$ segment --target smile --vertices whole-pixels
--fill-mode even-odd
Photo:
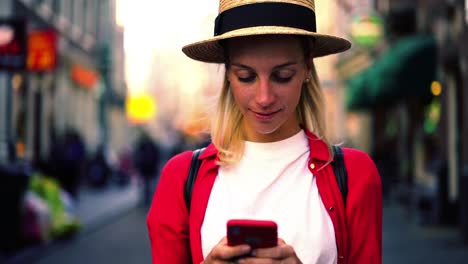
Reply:
[[[262,113],[253,111],[253,112],[255,115],[257,119],[266,120],[268,120],[273,118],[275,114],[279,113],[282,110],[278,110],[278,111]]]

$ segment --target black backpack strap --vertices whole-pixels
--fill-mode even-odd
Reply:
[[[202,160],[199,160],[198,158],[205,148],[201,148],[193,151],[191,162],[187,178],[185,183],[184,190],[184,197],[186,205],[188,212],[190,212],[190,209],[192,193],[194,185]]]
[[[334,156],[334,160],[332,163],[333,170],[340,190],[343,198],[344,205],[346,206],[346,200],[348,191],[347,180],[347,173],[344,161],[344,157],[342,149],[338,146],[336,145],[332,145]]]

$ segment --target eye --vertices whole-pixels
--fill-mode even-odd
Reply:
[[[256,75],[254,73],[246,71],[241,71],[243,72],[238,72],[237,77],[240,82],[248,83],[252,82],[256,79]]]
[[[238,77],[238,80],[245,83],[249,83],[255,80],[255,76],[253,74],[252,76],[246,77]]]
[[[279,72],[274,72],[272,76],[273,81],[280,83],[288,83],[293,78],[294,74],[293,72],[289,71],[277,71]]]

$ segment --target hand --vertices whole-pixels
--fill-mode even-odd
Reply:
[[[283,264],[302,264],[302,263],[297,256],[293,247],[285,243],[285,241],[279,238],[278,241],[278,246],[272,248],[268,248],[256,249],[251,252],[251,257],[247,257],[243,258],[238,261],[239,264],[256,264],[254,263],[263,264],[270,264],[274,263]]]
[[[227,237],[224,237],[211,251],[203,262],[203,264],[226,263],[238,263],[234,261],[238,258],[247,254],[250,254],[251,250],[250,246],[246,245],[233,246],[233,247],[227,245]]]

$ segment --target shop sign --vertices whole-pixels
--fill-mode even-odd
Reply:
[[[99,77],[97,73],[94,71],[83,66],[76,64],[71,67],[71,76],[72,80],[82,87],[90,89],[94,87],[95,87]]]
[[[55,31],[51,30],[35,30],[30,33],[28,37],[28,52],[27,67],[29,71],[35,72],[39,72],[52,71],[56,68],[57,62],[57,52],[56,35]]]
[[[373,14],[367,14],[363,15],[358,15],[353,18],[351,23],[351,27],[350,31],[351,37],[356,44],[362,47],[367,48],[373,48],[379,42],[383,39],[384,35],[384,25],[382,20],[379,15]]]
[[[25,70],[26,58],[26,51],[25,28],[25,24],[24,20],[14,19],[0,19],[0,70],[15,71]]]

